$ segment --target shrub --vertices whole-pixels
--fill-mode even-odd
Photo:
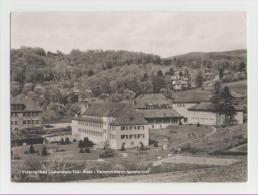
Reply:
[[[90,140],[88,138],[88,137],[85,137],[83,141],[84,145],[84,147],[91,147],[95,144]]]
[[[66,137],[65,140],[65,144],[70,144],[70,141],[68,137]]]
[[[56,149],[56,152],[63,152],[67,150],[64,149]]]
[[[143,142],[140,142],[140,150],[144,150],[144,146]]]
[[[121,151],[125,151],[125,143],[123,143],[121,149]]]
[[[79,153],[84,153],[84,152],[83,148],[80,148]]]
[[[60,144],[63,145],[65,144],[63,137],[60,139]]]
[[[114,152],[111,150],[106,150],[98,156],[100,157],[98,158],[106,158],[113,157],[114,156]]]
[[[47,148],[44,146],[42,149],[41,155],[43,156],[47,156],[48,154]]]
[[[84,146],[84,142],[81,140],[80,139],[78,146],[79,148],[83,148]]]
[[[200,127],[201,126],[199,122],[197,123],[197,127]]]
[[[74,142],[78,141],[74,138],[73,141]]]
[[[90,148],[85,148],[84,152],[86,153],[90,153]]]
[[[36,151],[34,149],[33,145],[31,143],[29,150],[30,155],[31,154],[36,153]]]

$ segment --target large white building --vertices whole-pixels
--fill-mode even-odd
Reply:
[[[90,105],[90,106],[80,118],[75,118],[72,122],[72,132],[73,136],[77,139],[84,139],[84,137],[88,137],[92,141],[100,147],[103,147],[103,143],[107,141],[110,143],[111,148],[116,149],[121,149],[124,144],[124,148],[129,148],[138,147],[142,145],[147,146],[149,143],[149,125],[140,112],[136,111],[132,105],[124,103],[98,103]]]

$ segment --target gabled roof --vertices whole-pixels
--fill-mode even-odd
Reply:
[[[148,123],[144,118],[143,114],[138,111],[132,110],[134,109],[130,109],[128,110],[124,110],[121,114],[116,120],[111,122],[111,125],[142,125],[147,125]]]
[[[111,125],[143,125],[147,124],[147,122],[144,118],[143,114],[138,111],[136,111],[132,105],[127,103],[95,103],[97,104],[93,104],[86,110],[85,115],[87,116],[106,117],[112,117],[116,118],[115,120],[111,122]],[[90,118],[85,118],[83,119],[87,120]]]
[[[11,112],[26,112],[28,111],[41,112],[42,110],[38,104],[37,104],[31,99],[27,97],[21,96],[17,96],[15,97],[11,97],[11,105],[15,105],[19,104],[20,105],[24,105],[24,109],[22,110],[14,110],[12,106],[11,107]]]
[[[146,119],[151,118],[183,118],[183,116],[173,109],[148,109],[144,110],[141,110],[141,111]]]
[[[202,102],[188,109],[190,111],[196,111],[211,112],[215,112],[217,111],[215,107],[215,105],[210,102]],[[239,107],[235,106],[234,107],[235,111],[243,111],[243,109]]]
[[[124,103],[94,103],[85,111],[84,115],[88,116],[105,117],[113,117],[117,118],[121,112],[124,108],[126,106],[128,106],[128,104]]]
[[[146,108],[147,105],[165,105],[170,104],[169,100],[162,94],[142,94],[138,96],[137,96],[135,100],[135,107],[138,108]]]

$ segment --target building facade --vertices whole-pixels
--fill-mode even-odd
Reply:
[[[73,136],[77,139],[83,139],[87,137],[97,145],[97,146],[102,148],[105,142],[109,142],[111,148],[116,149],[127,148],[140,147],[141,145],[148,146],[149,142],[149,125],[140,112],[136,111],[132,105],[124,103],[97,103],[91,105],[84,113],[81,117],[75,118],[72,122],[72,132]]]
[[[184,117],[175,110],[172,107],[172,100],[171,100],[167,98],[162,94],[142,94],[137,97],[134,101],[135,108],[141,112],[142,114],[143,112],[144,117],[149,124],[151,129],[160,129],[168,127],[170,125],[177,125],[182,123],[184,118]]]
[[[217,125],[224,125],[226,124],[225,115],[218,112],[210,102],[202,102],[188,109],[189,112],[188,123],[193,124],[212,125],[216,126]],[[235,124],[243,124],[243,110],[235,108],[235,114],[234,116]]]
[[[28,128],[38,127],[41,126],[41,119],[42,111],[41,109],[36,103],[29,99],[28,98],[12,97],[11,100],[11,122],[11,131],[17,131],[21,129]]]
[[[198,104],[200,102],[173,102],[173,109],[175,110],[184,117],[183,122],[183,124],[187,124],[190,123],[189,120],[192,116],[192,112],[188,110],[190,108]]]

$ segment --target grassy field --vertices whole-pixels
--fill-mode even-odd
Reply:
[[[166,142],[166,139],[170,140],[169,141],[169,145],[171,146],[182,143],[183,142],[195,139],[203,136],[211,132],[212,130],[210,127],[206,126],[202,126],[198,127],[195,125],[184,125],[180,126],[170,126],[165,129],[155,130],[150,130],[150,139],[158,141],[159,144],[162,145]]]
[[[223,84],[223,86],[228,86],[230,90],[238,94],[246,97],[247,95],[247,80],[242,80],[244,81],[240,81],[228,83]]]
[[[87,180],[87,182],[245,182],[247,179],[247,160],[243,160],[232,165],[220,167],[216,167],[200,168],[188,170],[170,172],[164,173],[144,175],[131,176],[115,178],[105,178],[99,179]],[[84,180],[80,182],[85,182]]]
[[[150,131],[150,138],[158,141],[159,147],[150,146],[147,150],[139,151],[136,149],[128,149],[123,152],[119,150],[115,151],[115,155],[111,158],[99,159],[99,154],[105,150],[93,150],[89,153],[79,153],[78,142],[74,142],[68,145],[48,144],[45,145],[51,154],[47,156],[42,156],[37,154],[24,154],[29,150],[30,146],[13,147],[12,150],[14,159],[12,159],[12,180],[28,182],[29,181],[63,181],[86,180],[105,177],[114,177],[119,176],[114,174],[102,175],[95,174],[89,175],[82,174],[74,175],[55,175],[39,176],[35,178],[27,176],[25,177],[20,175],[20,170],[37,170],[46,169],[46,165],[49,169],[60,170],[66,169],[91,170],[145,170],[149,169],[152,175],[134,176],[136,180],[143,181],[176,181],[216,181],[217,178],[209,177],[209,172],[216,174],[224,173],[223,168],[209,165],[194,165],[183,163],[178,164],[174,163],[166,163],[153,167],[152,163],[168,157],[171,151],[167,150],[162,150],[160,146],[165,143],[164,139],[170,140],[168,144],[174,145],[201,137],[213,131],[210,127],[202,126],[198,127],[194,125],[184,125],[180,126],[171,126],[166,129]],[[222,128],[218,128],[216,132],[207,138],[205,137],[200,141],[191,143],[190,147],[202,152],[193,154],[196,156],[200,155],[207,156],[209,152],[216,150],[228,150],[231,148],[239,146],[246,140],[247,134],[246,124],[235,126]],[[240,164],[242,170],[238,170],[241,175],[241,179],[245,178],[246,167]],[[219,179],[223,181],[229,179],[228,181],[234,180],[232,173],[230,177],[225,175]],[[33,148],[41,153],[43,144],[35,144]],[[235,171],[233,165],[227,166],[228,170]],[[242,161],[246,158],[242,157],[238,159]],[[184,153],[182,154],[194,155],[190,153]],[[122,182],[124,177],[119,177]],[[227,156],[222,157],[227,159]],[[235,180],[238,180],[236,175]],[[110,182],[110,179],[105,180]],[[116,178],[112,178],[111,181]]]
[[[195,89],[179,91],[176,91],[173,95],[174,101],[177,102],[191,102],[208,101],[211,97],[212,93],[211,92],[213,91],[206,90],[200,89],[202,88],[199,88]]]
[[[209,137],[205,138],[200,142],[192,143],[191,146],[192,147],[200,151],[206,152],[210,152],[220,150],[227,150],[231,148],[247,142],[247,125],[246,123],[241,125],[231,126],[223,128],[224,127],[218,127],[216,133]]]

